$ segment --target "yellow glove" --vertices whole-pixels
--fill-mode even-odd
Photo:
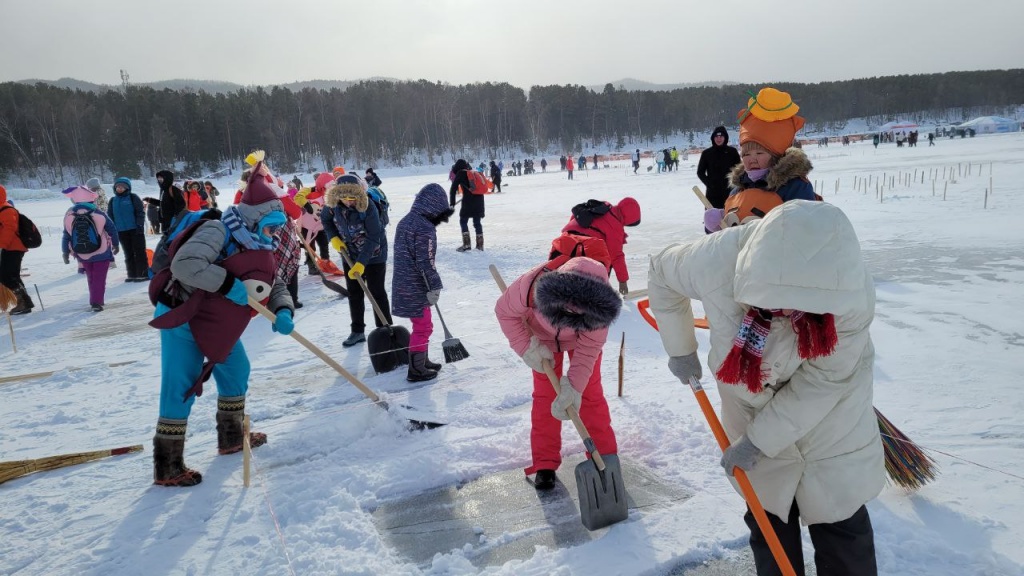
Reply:
[[[365,270],[365,266],[361,263],[357,262],[351,268],[348,273],[348,278],[355,280],[361,276]]]
[[[340,237],[333,237],[330,241],[331,246],[338,252],[340,253],[344,251],[346,247],[346,243],[342,241]]]
[[[295,194],[294,200],[295,204],[300,207],[304,207],[308,201],[307,195],[312,191],[309,187],[304,187]]]

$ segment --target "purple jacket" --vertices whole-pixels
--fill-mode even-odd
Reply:
[[[437,243],[436,228],[433,220],[449,210],[447,195],[442,187],[436,184],[429,184],[420,190],[414,200],[409,212],[396,227],[393,246],[392,312],[396,317],[417,318],[423,316],[423,309],[429,305],[426,298],[427,291],[443,289],[443,285],[434,263]]]

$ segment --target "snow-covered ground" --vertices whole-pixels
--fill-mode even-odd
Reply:
[[[538,549],[529,559],[479,570],[461,548],[437,555],[426,567],[410,563],[389,548],[372,521],[371,511],[383,501],[528,465],[530,378],[501,336],[491,310],[498,293],[486,267],[494,262],[509,280],[544,259],[549,241],[565,222],[571,206],[587,199],[638,198],[645,214],[626,246],[633,290],[646,286],[646,256],[669,244],[700,238],[702,208],[693,195],[695,156],[677,174],[633,173],[623,165],[577,173],[574,182],[557,172],[505,179],[506,193],[487,197],[486,251],[457,254],[458,223],[442,225],[437,263],[446,287],[439,302],[449,325],[473,356],[444,368],[436,383],[411,389],[402,370],[375,376],[363,347],[341,348],[349,324],[348,309],[312,277],[302,276],[297,329],[394,402],[436,411],[450,425],[412,434],[292,339],[275,334],[261,317],[254,320],[243,339],[253,364],[248,406],[256,428],[269,433],[269,444],[255,451],[253,486],[242,487],[241,456],[215,456],[215,390],[198,400],[191,418],[185,460],[204,474],[203,484],[190,490],[153,487],[150,451],[159,391],[159,346],[143,284],[123,284],[124,264],[111,271],[104,313],[88,312],[85,279],[62,264],[56,235],[25,257],[28,288],[38,287],[46,308],[14,319],[18,352],[13,354],[6,328],[0,331],[0,377],[57,369],[51,377],[0,384],[0,462],[144,443],[147,452],[24,477],[0,485],[0,574],[662,574],[684,565],[734,556],[746,546],[741,501],[718,466],[718,448],[688,388],[671,376],[657,335],[627,302],[607,344],[602,371],[622,456],[653,469],[666,483],[694,494],[677,505],[637,512],[593,541],[570,549]],[[1017,212],[1024,199],[1024,133],[897,148],[893,145],[808,148],[821,195],[851,216],[877,284],[875,405],[902,430],[932,452],[942,469],[937,480],[914,494],[890,486],[870,505],[881,571],[889,575],[1024,575],[1024,403],[1020,375],[1024,367],[1024,313],[1018,301],[1024,281],[1024,227]],[[446,184],[446,169],[431,176],[380,172],[397,223],[419,188],[432,180]],[[64,200],[21,200],[17,204],[44,229],[58,227]],[[626,332],[625,396],[615,396],[619,337]],[[916,173],[916,183],[886,187],[881,203],[874,190],[878,178]],[[565,452],[582,450],[573,428],[563,429]],[[972,172],[946,184],[942,174],[970,162]],[[440,359],[442,334],[437,322],[431,354]],[[870,188],[854,190],[854,178],[870,178]],[[141,195],[155,194],[155,187],[137,183]],[[216,184],[227,194],[234,184],[226,178]],[[707,353],[707,334],[700,334],[703,355]],[[994,185],[983,210],[990,174]],[[930,174],[939,173],[934,195]]]

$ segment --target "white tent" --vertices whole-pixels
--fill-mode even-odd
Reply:
[[[970,120],[959,125],[956,129],[973,130],[979,134],[1015,132],[1020,130],[1020,124],[1013,120],[996,116],[985,116]]]
[[[881,126],[878,130],[878,132],[885,133],[910,132],[919,128],[918,124],[913,122],[896,120],[898,121],[889,122]]]

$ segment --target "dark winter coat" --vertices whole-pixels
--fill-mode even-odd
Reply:
[[[108,204],[107,214],[114,223],[118,232],[135,231],[144,232],[145,221],[143,204],[141,199],[131,191],[131,182],[126,178],[119,178],[115,180],[115,192]],[[125,193],[116,193],[116,187],[118,183],[127,185],[128,189]]]
[[[367,170],[365,180],[369,187],[381,187],[382,181],[376,173],[371,170]]]
[[[450,210],[443,188],[436,184],[430,184],[421,189],[415,198],[409,213],[400,221],[395,230],[394,247],[394,263],[392,283],[392,312],[396,317],[417,318],[423,316],[423,309],[429,305],[426,298],[427,291],[443,289],[443,285],[434,263],[437,244],[436,228],[434,222],[438,216]]]
[[[166,230],[170,228],[171,221],[175,215],[186,208],[185,195],[181,189],[173,185],[174,180],[174,176],[173,172],[166,170],[158,171],[156,175],[164,179],[160,186],[159,208],[161,227]]]
[[[485,215],[485,210],[484,195],[464,192],[462,195],[461,207],[459,213],[459,218],[483,218]],[[449,193],[449,204],[454,207],[456,200],[456,195],[460,187],[465,191],[470,190],[470,182],[466,171],[471,170],[471,166],[464,160],[460,160],[451,168],[455,176],[452,182]]]
[[[697,168],[697,175],[706,188],[706,195],[711,204],[716,208],[724,208],[725,201],[729,194],[730,190],[727,178],[734,166],[741,163],[739,152],[733,147],[728,145],[728,133],[724,126],[719,126],[712,132],[712,146],[703,151],[699,160]],[[715,146],[714,141],[715,134],[723,134],[726,138],[721,146]]]
[[[492,181],[496,184],[500,184],[502,177],[501,169],[492,161],[490,165],[490,176]]]
[[[354,206],[350,209],[342,203],[340,188],[336,186],[328,190],[325,196],[325,205],[321,212],[321,220],[328,238],[339,237],[344,241],[350,258],[355,262],[361,262],[364,266],[386,263],[388,258],[388,241],[376,205],[370,201],[365,191],[358,197]]]
[[[795,148],[789,148],[786,152],[771,168],[768,173],[763,179],[753,182],[748,176],[742,164],[735,166],[729,175],[729,183],[733,188],[729,196],[736,194],[745,189],[753,188],[776,192],[783,202],[796,199],[811,200],[818,200],[812,185],[806,177],[813,168],[812,164],[803,151]]]

